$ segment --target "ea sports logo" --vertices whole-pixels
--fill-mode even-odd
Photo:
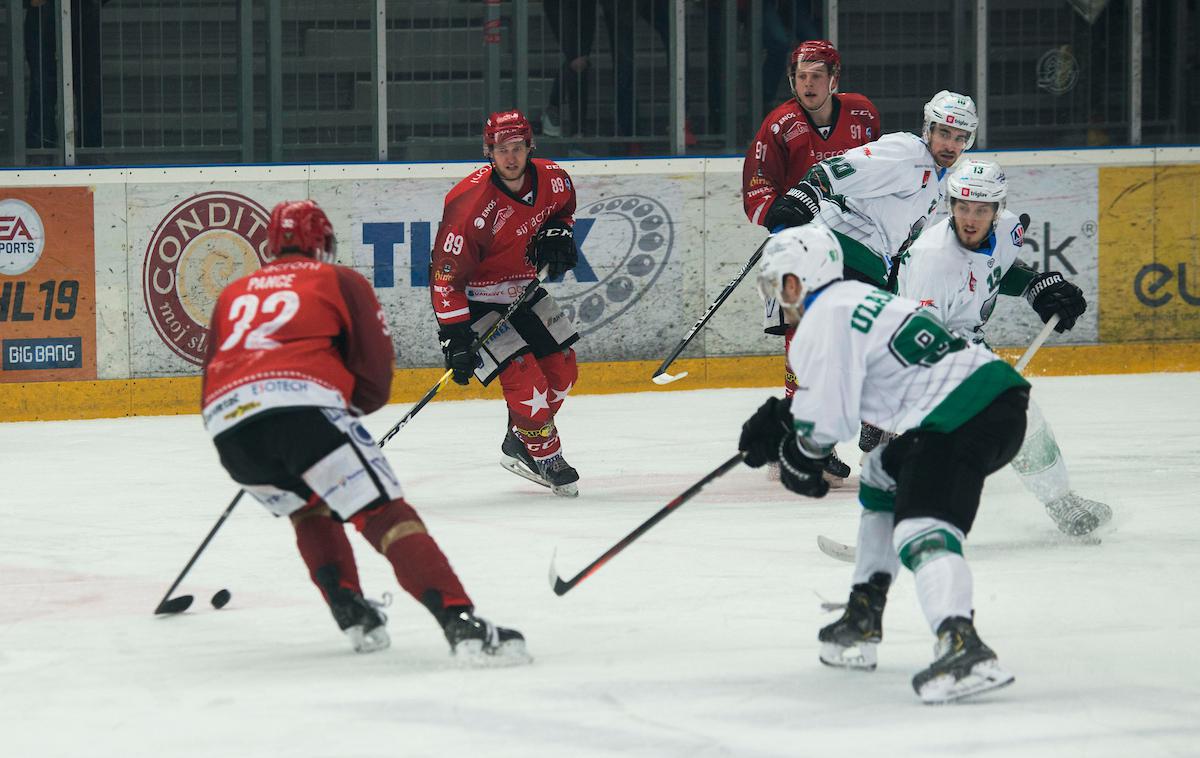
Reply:
[[[34,208],[22,200],[7,198],[0,201],[0,275],[14,276],[25,273],[34,267],[41,257],[45,244],[45,233],[42,220]]]
[[[644,296],[664,269],[673,248],[674,238],[673,224],[667,209],[655,199],[639,195],[620,195],[581,209],[582,214],[596,218],[586,241],[588,259],[599,278],[599,282],[560,284],[554,295],[582,337],[598,329],[627,311]]]
[[[267,260],[267,234],[268,214],[264,207],[247,197],[228,192],[209,192],[191,197],[171,210],[157,227],[146,250],[143,269],[144,296],[151,321],[160,337],[173,352],[193,364],[201,365],[205,353],[209,319],[218,294],[231,282],[260,268]]]

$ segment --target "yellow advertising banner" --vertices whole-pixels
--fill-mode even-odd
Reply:
[[[95,267],[93,228],[93,194],[90,187],[0,188],[0,382],[35,382],[96,379],[96,332]]]
[[[1099,196],[1100,338],[1102,342],[1122,342],[1142,340],[1200,339],[1200,165],[1176,165],[1172,166],[1100,169]]]

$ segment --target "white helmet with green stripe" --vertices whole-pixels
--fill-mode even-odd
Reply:
[[[758,290],[764,300],[777,299],[782,307],[799,310],[804,296],[832,282],[843,278],[844,257],[840,242],[828,228],[817,223],[811,223],[803,226],[788,228],[774,235],[764,247],[758,278]],[[796,276],[801,285],[798,296],[792,302],[784,299],[784,277],[789,274]]]

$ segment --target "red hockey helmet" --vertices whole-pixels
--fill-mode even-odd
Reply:
[[[268,252],[275,257],[285,253],[298,252],[330,263],[336,258],[336,240],[332,226],[323,210],[312,200],[281,202],[273,208],[268,226]]]
[[[498,112],[491,114],[485,123],[483,147],[485,157],[490,157],[491,151],[495,145],[515,140],[523,140],[527,146],[532,147],[533,139],[533,132],[530,122],[519,110],[513,110]]]
[[[789,75],[794,78],[797,67],[801,62],[821,62],[826,64],[831,79],[836,79],[840,74],[841,67],[840,54],[831,42],[827,40],[807,40],[794,49],[790,58]]]

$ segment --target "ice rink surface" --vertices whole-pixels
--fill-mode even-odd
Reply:
[[[1060,442],[1077,492],[1111,504],[1116,515],[1095,546],[1064,539],[1008,469],[992,476],[966,553],[975,576],[978,629],[1016,679],[1015,685],[955,706],[923,707],[910,689],[910,677],[931,660],[932,642],[905,571],[890,595],[878,671],[856,674],[825,668],[817,660],[816,630],[834,617],[819,610],[820,599],[845,600],[852,568],[817,552],[817,534],[853,542],[858,508],[853,491],[835,491],[822,501],[794,497],[760,471],[737,467],[562,599],[551,594],[546,573],[555,547],[560,573],[568,578],[734,451],[740,423],[770,394],[764,389],[572,397],[559,420],[568,460],[581,471],[581,498],[561,500],[497,466],[505,413],[500,401],[438,402],[426,408],[386,449],[408,493],[472,594],[482,616],[524,631],[536,662],[520,669],[464,670],[452,665],[443,636],[424,609],[399,591],[386,561],[353,535],[367,594],[398,593],[390,612],[391,650],[364,656],[352,653],[307,577],[287,522],[273,519],[249,498],[239,505],[180,590],[198,597],[189,613],[154,618],[155,604],[237,490],[225,477],[197,416],[1,424],[0,754],[13,758],[52,756],[885,756],[1196,756],[1200,747],[1200,374],[1035,379],[1034,394]],[[401,418],[406,406],[388,406],[367,420],[377,436]],[[220,612],[207,601],[222,586],[234,595]]]

